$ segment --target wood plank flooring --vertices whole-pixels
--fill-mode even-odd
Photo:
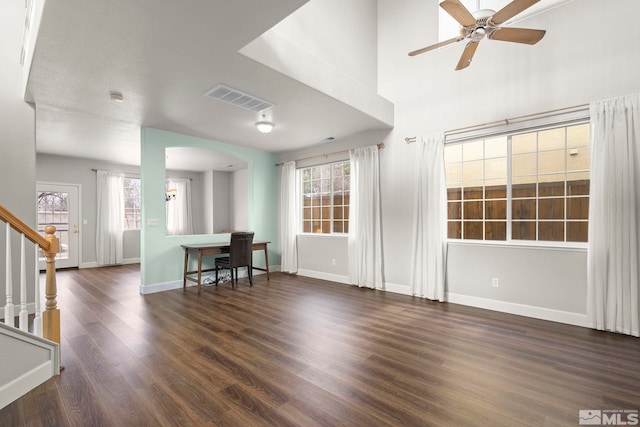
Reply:
[[[116,267],[58,272],[58,282],[63,331],[62,356],[65,371],[0,411],[0,426],[442,426],[576,426],[580,409],[640,409],[640,339],[466,307],[277,273],[267,283],[265,275],[255,276],[253,289],[242,279],[236,292],[228,286],[206,287],[198,298],[195,288],[139,296],[139,266]]]

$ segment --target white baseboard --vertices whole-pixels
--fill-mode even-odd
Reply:
[[[3,344],[9,348],[8,357],[3,358],[3,367],[7,368],[7,381],[0,385],[0,409],[17,399],[55,375],[60,374],[60,355],[59,344],[7,325],[0,325],[0,332]],[[19,342],[23,344],[15,348],[12,342]],[[23,359],[26,354],[30,355],[27,359]]]
[[[183,284],[183,280],[180,280],[167,282],[145,285],[140,285],[139,290],[140,294],[148,294],[160,292],[182,288]],[[188,282],[187,285],[188,287],[195,286],[195,282]]]
[[[352,285],[351,284],[347,276],[315,271],[303,269],[299,269],[297,274],[301,276],[313,278],[335,282],[348,285]],[[386,282],[383,290],[386,291],[406,295],[411,295],[409,287],[407,286]]]
[[[46,361],[40,365],[24,373],[19,377],[0,387],[0,409],[1,409],[32,390],[52,377],[55,369],[53,361]]]
[[[586,314],[569,312],[534,306],[452,293],[446,293],[446,301],[448,302],[485,309],[501,312],[584,327],[590,327]],[[349,281],[347,276],[304,269],[299,269],[297,274],[301,276],[330,281],[343,284],[350,285]],[[182,288],[182,280],[179,281],[140,286],[140,294],[146,294]],[[411,296],[410,286],[386,282],[384,291]],[[271,272],[280,271],[280,266],[274,266],[269,268]],[[242,272],[239,277],[246,277],[246,272]],[[187,286],[194,286],[193,281]],[[264,274],[263,271],[257,274]]]
[[[303,269],[298,269],[297,274],[301,276],[330,281],[349,285],[350,284],[347,276],[334,274]]]
[[[96,268],[101,267],[96,263],[98,262],[84,262],[79,264],[79,269]]]
[[[183,286],[183,279],[174,281],[145,285],[140,285],[139,290],[140,294],[148,294],[178,289],[181,289]],[[240,269],[238,273],[238,277],[241,278],[247,277],[247,273],[246,269]],[[270,273],[281,271],[280,270],[280,266],[269,266]],[[266,274],[266,272],[254,270],[253,276]],[[187,287],[192,287],[197,285],[193,282],[189,281],[187,283]],[[204,275],[206,276],[212,273],[209,273]]]
[[[390,292],[404,295],[411,296],[411,291],[409,286],[403,285],[387,282],[385,282],[384,287],[385,285],[384,290]]]
[[[81,269],[94,268],[105,267],[105,265],[100,265],[96,262],[95,261],[93,262],[84,262],[79,265],[80,270]],[[123,264],[115,264],[118,265],[135,264],[139,264],[140,262],[140,258],[132,258],[128,259],[124,259],[122,263]]]
[[[551,321],[584,327],[590,327],[585,314],[569,312],[546,308],[484,298],[451,293],[447,293],[446,298],[448,302],[480,308],[533,318]]]
[[[451,293],[447,293],[444,298],[448,302],[496,311],[567,324],[584,327],[590,327],[586,314],[569,312],[534,306],[484,298]],[[337,282],[337,283],[350,284],[347,276],[333,274],[309,270],[301,269],[296,273],[302,276]],[[386,282],[384,286],[384,291],[396,293],[404,295],[411,296],[410,286]]]

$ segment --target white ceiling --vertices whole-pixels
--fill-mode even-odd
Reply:
[[[46,2],[25,98],[36,105],[36,146],[37,152],[97,159],[126,164],[140,164],[140,127],[152,127],[272,152],[286,151],[315,145],[327,137],[339,138],[369,130],[390,127],[374,117],[238,53],[240,49],[305,4],[307,0],[281,0],[277,2],[254,0],[192,0],[188,2],[137,0],[83,1],[58,0]],[[277,104],[266,115],[277,124],[275,130],[267,135],[259,133],[253,125],[260,115],[201,95],[219,82]],[[126,102],[116,103],[109,99],[112,91],[121,92]]]

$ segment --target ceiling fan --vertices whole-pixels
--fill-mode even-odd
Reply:
[[[458,0],[444,0],[439,5],[461,25],[460,35],[456,37],[410,52],[408,56],[413,56],[464,40],[469,40],[456,67],[456,71],[468,67],[481,40],[486,37],[490,39],[527,44],[533,45],[542,39],[547,31],[543,30],[505,27],[499,26],[521,12],[532,6],[541,0],[513,0],[497,12],[490,9],[485,9],[472,13]]]

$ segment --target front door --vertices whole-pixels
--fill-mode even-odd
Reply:
[[[56,234],[60,242],[60,250],[56,258],[56,268],[70,268],[79,266],[79,237],[80,233],[79,212],[79,186],[75,185],[61,184],[37,183],[37,211],[38,231],[43,235],[46,226],[51,225],[56,227]],[[45,269],[44,258],[40,258],[40,268]]]

